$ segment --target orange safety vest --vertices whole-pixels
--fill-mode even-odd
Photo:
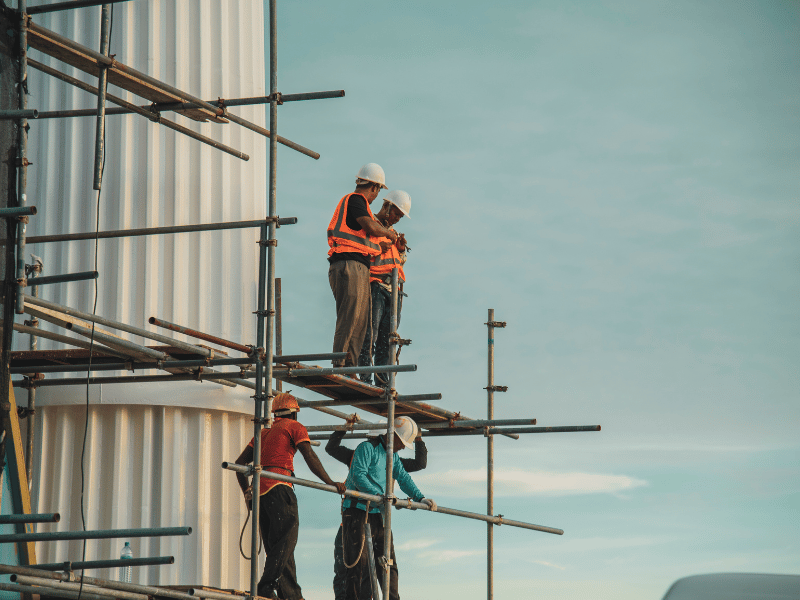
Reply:
[[[328,242],[330,249],[328,253],[329,257],[336,253],[357,253],[364,254],[370,257],[381,255],[381,250],[376,238],[369,236],[363,229],[359,231],[353,230],[348,227],[346,221],[346,216],[349,198],[355,194],[351,193],[344,196],[339,202],[327,229]],[[367,202],[367,209],[370,216],[374,221],[374,216]]]
[[[372,257],[370,267],[370,282],[383,282],[386,278],[386,276],[391,274],[392,269],[396,267],[398,270],[398,277],[401,282],[405,282],[404,272],[399,251],[393,243],[389,249],[378,256]],[[378,238],[378,242],[383,241],[390,242],[389,238]],[[395,228],[390,228],[393,232]]]

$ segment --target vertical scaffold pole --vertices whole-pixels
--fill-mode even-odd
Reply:
[[[260,508],[260,479],[259,474],[260,468],[254,468],[251,484],[252,494],[251,550],[250,591],[254,598],[257,594],[257,585],[259,580],[258,565],[258,549]],[[256,342],[257,348],[262,348],[264,343],[264,333],[267,257],[267,245],[268,228],[265,224],[260,227],[259,246],[259,272],[257,294],[257,329]],[[264,362],[256,359],[256,371],[254,405],[254,434],[253,465],[260,467],[261,445],[260,435],[262,427],[263,405]]]
[[[277,47],[276,0],[270,0],[269,5],[270,29],[269,35],[270,41],[270,141],[269,164],[269,198],[268,209],[269,213],[268,272],[267,280],[268,288],[267,298],[268,302],[267,319],[266,351],[265,362],[266,369],[267,413],[268,427],[272,426],[273,421],[272,410],[273,390],[272,386],[275,312],[275,253],[277,242],[275,237],[276,227],[276,189],[277,167],[277,113],[278,101],[277,78]]]
[[[95,157],[93,177],[93,189],[100,191],[102,183],[105,147],[105,121],[107,78],[108,70],[107,66],[99,64],[96,131],[95,148]],[[103,4],[101,10],[101,26],[100,53],[105,56],[109,55],[111,4]]]
[[[487,324],[488,336],[488,358],[487,397],[487,419],[494,420],[494,309],[488,309],[488,320]],[[487,515],[493,515],[493,488],[494,466],[494,450],[493,435],[487,435]],[[493,523],[487,523],[487,600],[493,600]]]
[[[35,408],[36,390],[35,386],[28,387],[28,405],[26,447],[25,460],[29,491],[32,489],[32,473],[35,429]],[[43,269],[41,262],[33,261],[35,264],[31,265],[31,275],[35,278],[39,276]],[[29,350],[36,351],[38,347],[38,337],[31,333],[29,343]],[[31,320],[25,323],[36,329],[39,325],[39,320],[31,316]],[[38,297],[39,291],[39,286],[33,286],[29,294],[34,297]]]
[[[19,30],[19,54],[20,58],[19,73],[19,110],[24,111],[27,107],[27,11],[27,0],[19,0],[20,23]],[[28,125],[27,118],[22,117],[18,122],[17,173],[17,202],[19,207],[23,209],[27,204],[26,186],[27,182],[27,133]],[[17,250],[16,277],[18,286],[15,307],[16,314],[24,314],[23,294],[26,281],[25,266],[25,253],[27,217],[21,217],[17,225]]]
[[[389,384],[386,390],[387,396],[386,477],[384,512],[384,554],[383,559],[384,575],[383,579],[384,583],[383,598],[389,598],[390,594],[392,533],[391,528],[391,513],[393,490],[393,470],[395,429],[394,425],[395,407],[395,394],[396,376],[395,372],[389,372]],[[391,275],[392,286],[391,303],[391,322],[390,331],[391,347],[389,359],[389,364],[394,365],[396,361],[396,354],[395,349],[398,337],[397,331],[398,323],[398,269],[394,268]]]
[[[281,278],[275,278],[275,309],[276,313],[275,338],[275,355],[279,356],[283,354],[282,341],[282,283]],[[276,380],[276,391],[280,393],[282,390],[282,380]]]

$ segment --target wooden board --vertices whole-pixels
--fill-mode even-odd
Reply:
[[[66,45],[55,37],[49,30],[31,23],[28,29],[27,38],[29,46],[41,52],[57,59],[95,77],[99,75],[98,61],[88,53],[82,52]],[[118,63],[108,69],[108,83],[129,91],[141,97],[156,103],[184,102],[186,101],[173,93],[144,81],[132,74],[123,63]],[[193,120],[203,122],[228,123],[226,119],[218,117],[206,108],[197,108],[176,111]]]

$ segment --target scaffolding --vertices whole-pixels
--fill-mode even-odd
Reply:
[[[408,414],[420,425],[422,437],[483,436],[487,439],[487,509],[485,515],[439,506],[436,513],[487,522],[487,598],[493,599],[494,527],[504,525],[560,535],[562,529],[512,520],[494,512],[494,435],[517,439],[522,434],[600,431],[600,426],[536,426],[536,418],[494,419],[494,394],[508,390],[494,383],[494,333],[507,324],[495,320],[494,309],[489,309],[487,323],[487,418],[470,417],[429,404],[442,398],[440,393],[404,395],[397,392],[396,373],[416,370],[416,365],[397,365],[400,347],[411,342],[398,336],[398,270],[392,272],[390,344],[395,348],[388,366],[320,368],[306,362],[343,359],[341,352],[282,356],[280,286],[275,270],[276,234],[279,226],[296,224],[298,219],[278,217],[276,195],[278,143],[317,160],[320,154],[278,135],[278,107],[286,102],[343,97],[344,90],[283,95],[278,88],[276,0],[269,0],[269,95],[263,97],[205,101],[121,63],[109,54],[110,4],[129,0],[74,0],[27,8],[27,0],[19,0],[18,10],[3,9],[18,20],[19,106],[0,112],[0,119],[14,119],[17,124],[17,206],[0,209],[0,216],[16,224],[15,246],[5,251],[16,253],[14,312],[33,317],[23,325],[13,323],[13,332],[30,336],[30,349],[12,354],[8,373],[23,376],[12,385],[28,390],[28,406],[20,412],[28,418],[27,462],[21,486],[31,481],[35,394],[37,387],[156,381],[208,381],[219,385],[248,388],[254,391],[253,467],[224,462],[221,467],[249,476],[255,490],[262,476],[336,494],[336,487],[261,470],[261,428],[273,426],[272,401],[284,383],[314,391],[328,400],[298,400],[302,406],[345,420],[345,424],[310,426],[312,444],[328,438],[331,431],[348,431],[344,439],[364,439],[369,431],[387,434],[386,488],[382,497],[348,490],[346,496],[364,499],[382,508],[386,528],[382,560],[371,568],[374,598],[378,598],[376,572],[381,572],[382,588],[388,591],[391,560],[391,508],[432,511],[427,504],[397,498],[393,493],[393,443],[395,417]],[[106,115],[134,113],[242,160],[249,160],[248,154],[195,132],[161,116],[171,110],[199,122],[234,123],[269,138],[269,167],[264,219],[244,221],[26,237],[26,224],[37,208],[26,203],[27,119],[97,117],[93,189],[101,190]],[[25,243],[55,243],[79,240],[178,234],[242,228],[258,228],[258,275],[255,344],[243,344],[152,316],[149,324],[241,353],[241,357],[219,357],[209,346],[183,342],[151,331],[41,299],[36,292],[43,285],[98,278],[97,271],[41,277],[41,264],[25,264]],[[17,585],[0,584],[0,589],[72,598],[141,600],[154,595],[183,600],[197,597],[231,599],[231,595],[203,589],[173,590],[74,575],[73,570],[119,566],[121,561],[79,561],[27,567],[0,565],[0,573],[11,573]],[[97,109],[45,111],[27,108],[27,70],[29,66],[97,96]],[[95,51],[32,22],[32,14],[87,7],[101,6],[100,52]],[[58,520],[58,515],[30,515],[30,500],[18,509],[18,533],[0,536],[0,543],[16,543],[31,550],[33,541],[143,535],[188,535],[192,528],[180,528],[37,534],[28,529],[31,523]],[[94,87],[27,57],[28,45],[99,79]],[[258,579],[259,502],[257,494],[252,501],[251,556],[249,596],[256,596]],[[230,113],[229,107],[269,103],[269,130]],[[109,82],[151,102],[141,107],[107,93]],[[349,374],[388,373],[388,387],[376,387],[351,378]],[[387,421],[376,424],[334,409],[340,406],[356,406]],[[41,336],[73,347],[66,350],[40,351],[35,344]],[[159,370],[159,375],[91,376],[91,372]],[[175,562],[171,557],[146,557],[126,564],[155,565]],[[161,345],[142,346],[123,339],[116,331],[137,335]],[[46,379],[46,373],[88,372],[85,378]],[[37,329],[41,319],[65,330],[58,334]],[[31,551],[22,558],[31,566],[36,560]],[[215,370],[228,365],[238,371]],[[121,108],[106,108],[109,102]]]

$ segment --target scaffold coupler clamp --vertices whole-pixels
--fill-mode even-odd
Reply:
[[[387,559],[385,556],[380,556],[379,561],[379,562],[384,570],[388,572],[393,564],[393,560],[390,558]]]
[[[495,516],[498,520],[499,521],[495,524],[500,527],[503,523],[503,515],[501,514],[499,514]]]
[[[507,392],[508,388],[508,386],[501,386],[491,385],[493,386],[488,386],[484,388],[488,391],[493,392]]]
[[[507,322],[495,321],[489,321],[485,323],[485,324],[492,327],[499,328],[504,328],[507,326]]]
[[[490,437],[489,428],[488,426],[484,426],[483,429],[484,438],[485,437]]]

